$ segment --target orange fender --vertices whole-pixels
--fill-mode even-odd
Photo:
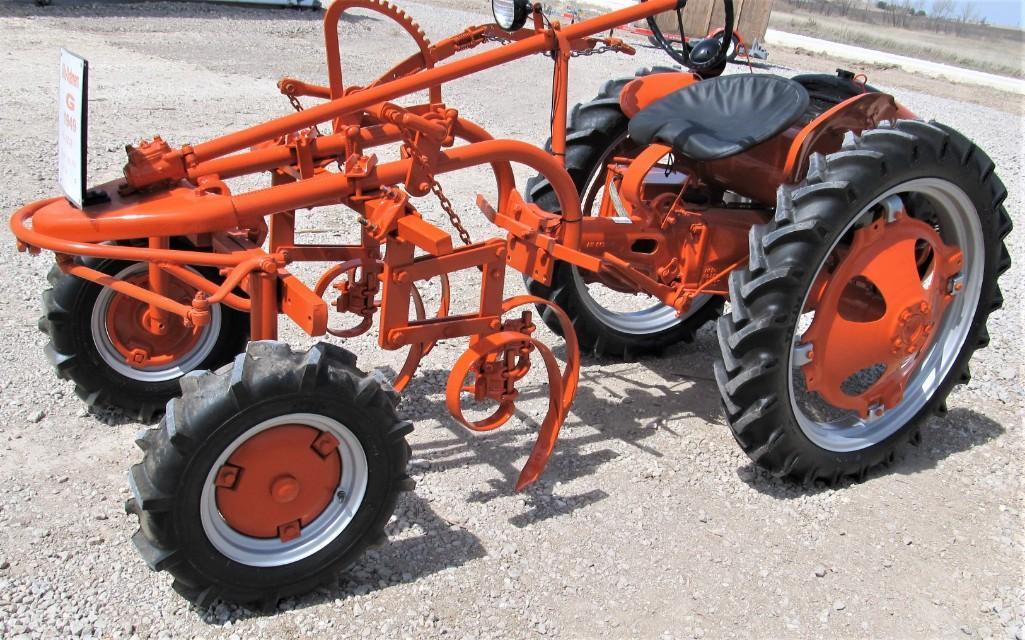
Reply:
[[[687,72],[666,72],[644,76],[631,81],[622,88],[619,97],[620,106],[627,117],[631,118],[645,107],[667,95],[699,81],[698,76]]]

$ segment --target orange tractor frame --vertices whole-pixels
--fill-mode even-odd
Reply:
[[[543,285],[550,285],[556,264],[565,264],[617,291],[646,293],[683,316],[702,296],[737,297],[730,275],[752,261],[752,228],[773,221],[770,208],[687,202],[685,185],[649,179],[685,166],[690,180],[727,185],[748,202],[774,203],[779,189],[821,170],[816,154],[834,152],[879,123],[915,117],[888,95],[862,88],[808,121],[794,122],[767,140],[723,159],[689,162],[668,143],[656,140],[634,154],[608,157],[598,214],[582,210],[579,186],[566,168],[569,64],[574,55],[600,50],[634,53],[628,43],[598,34],[683,6],[678,0],[651,0],[579,23],[561,25],[529,6],[534,28],[506,31],[495,25],[474,26],[432,45],[407,14],[383,0],[338,0],[323,15],[329,81],[325,87],[285,77],[277,85],[298,111],[206,142],[172,147],[159,137],[129,147],[123,178],[95,187],[101,202],[79,209],[60,196],[30,204],[15,212],[10,224],[22,250],[55,252],[61,272],[115,292],[107,314],[110,327],[131,318],[109,337],[120,358],[140,370],[162,364],[191,348],[216,304],[247,314],[251,341],[276,341],[282,313],[311,336],[351,337],[369,331],[376,315],[381,348],[410,350],[391,386],[399,392],[408,384],[421,360],[439,340],[469,337],[469,346],[453,367],[446,389],[446,405],[457,421],[476,432],[498,428],[513,416],[517,382],[529,372],[531,355],[540,355],[548,384],[549,408],[515,488],[522,489],[541,475],[576,393],[580,353],[572,319],[552,301],[533,295],[503,298],[508,267]],[[290,422],[245,441],[211,475],[220,511],[236,531],[288,545],[298,542],[335,495],[304,492],[309,485],[336,483],[351,463],[331,457],[346,446],[344,434]],[[907,301],[892,350],[866,355],[851,347],[842,293],[824,277],[813,289],[809,305],[819,305],[816,350],[837,353],[829,360],[804,352],[807,383],[840,406],[863,416],[898,403],[908,378],[897,365],[924,348],[953,293],[934,287],[927,300],[909,281],[879,287],[883,297]],[[442,100],[445,83],[534,54],[550,55],[554,66],[550,149],[493,137]],[[357,8],[380,13],[406,30],[420,50],[365,87],[344,84],[337,25],[344,11]],[[841,263],[851,279],[870,269],[905,268],[899,243],[914,242],[936,257],[936,283],[957,279],[962,252],[946,245],[931,226],[906,218],[897,206],[886,221],[856,231],[851,256],[868,246],[865,264]],[[505,235],[472,241],[437,181],[444,173],[488,164],[498,187],[495,203],[477,197],[479,210]],[[301,244],[296,237],[297,210],[342,204],[359,214],[359,244]],[[614,96],[629,119],[668,96],[709,81],[689,72],[660,72],[632,79]],[[263,590],[236,587],[210,591],[193,574],[179,573],[180,590],[199,602],[212,596],[272,600],[310,586],[301,580]],[[547,312],[568,344],[565,369],[541,340],[529,312],[504,320],[512,309],[535,305]],[[869,396],[837,393],[844,380],[867,363],[883,361],[898,370]],[[519,195],[512,168],[517,162],[544,176],[559,206],[543,208]],[[169,487],[133,469],[136,513],[168,509]],[[448,277],[459,271],[480,279],[477,310],[453,315]],[[186,419],[171,402],[164,430],[141,438],[145,449],[171,444],[186,452]],[[137,545],[155,569],[182,563],[178,543],[148,537]],[[459,237],[422,217],[412,199],[433,194],[439,198]],[[435,278],[441,282],[441,306],[431,318],[415,285]],[[120,278],[79,257],[146,264],[145,270]],[[268,187],[235,194],[226,181],[262,171],[271,174]],[[253,490],[253,470],[273,459],[288,459],[297,472],[263,478]],[[490,417],[471,421],[462,414],[463,394],[498,405]],[[313,287],[289,272],[289,264],[332,262]],[[357,319],[350,328],[329,327],[329,305]],[[400,106],[392,101],[425,90],[425,104]],[[871,317],[877,292],[861,300],[860,314]],[[474,55],[465,52],[496,39],[506,44]],[[387,144],[399,152],[387,160],[374,151]],[[282,515],[272,522],[255,514],[257,508]],[[235,394],[245,380],[233,378],[226,388]],[[182,389],[206,383],[186,376]],[[775,215],[791,206],[785,193]],[[302,109],[300,97],[321,101]],[[399,423],[392,431],[401,437],[409,428]],[[724,372],[739,365],[728,357]]]

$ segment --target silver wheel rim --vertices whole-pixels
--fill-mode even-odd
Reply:
[[[631,298],[635,295],[615,291],[599,283],[587,285],[578,267],[571,267],[573,284],[586,309],[603,324],[620,333],[640,336],[661,333],[677,327],[699,310],[712,296],[702,294],[693,300],[687,311],[680,315],[670,306],[658,302],[644,309],[629,311],[620,311],[607,307],[592,295],[590,286],[598,287],[619,299]],[[602,175],[601,169],[605,167],[614,152],[629,135],[623,132],[607,149],[596,165],[596,170],[590,175],[583,191],[582,206],[590,200],[593,209],[584,213],[591,216],[594,207],[598,202],[603,185],[596,183]]]
[[[852,452],[878,444],[894,434],[924,407],[950,373],[970,331],[981,294],[984,272],[985,255],[983,235],[976,208],[963,190],[948,181],[936,178],[926,178],[909,181],[888,190],[851,220],[826,254],[828,259],[844,236],[864,217],[891,197],[906,194],[924,195],[933,206],[943,243],[957,246],[963,253],[963,288],[946,309],[935,338],[909,378],[902,401],[879,417],[863,419],[853,413],[835,420],[823,421],[807,413],[798,399],[795,381],[802,375],[799,368],[802,357],[799,331],[795,331],[788,362],[790,403],[798,423],[804,434],[818,447],[835,452]],[[809,282],[814,282],[824,265],[824,259]],[[809,291],[802,301],[801,309],[805,308]],[[808,320],[803,319],[801,323],[806,328]]]
[[[108,309],[117,292],[104,286],[98,295],[91,312],[90,323],[91,337],[99,355],[105,364],[124,377],[141,382],[152,383],[164,382],[176,379],[197,368],[212,352],[219,337],[222,319],[222,311],[219,304],[210,305],[210,323],[201,329],[201,337],[192,348],[182,357],[165,365],[145,368],[132,367],[126,361],[125,357],[115,346],[110,337],[106,319]],[[134,263],[113,276],[119,279],[130,277],[149,269],[146,263]]]
[[[219,552],[237,563],[258,567],[275,567],[298,562],[320,551],[345,531],[363,502],[368,480],[368,464],[362,445],[356,436],[342,423],[323,415],[307,413],[294,413],[273,418],[260,423],[237,438],[223,451],[209,471],[203,486],[200,503],[201,524],[206,537]],[[335,493],[344,497],[334,500],[311,522],[302,531],[298,538],[284,542],[278,539],[258,538],[241,534],[229,525],[220,513],[216,502],[215,483],[217,472],[243,443],[265,430],[288,424],[301,424],[330,433],[339,440],[338,450],[341,460],[341,476]]]
[[[695,297],[689,308],[681,315],[677,315],[675,309],[661,303],[657,303],[645,309],[634,311],[614,311],[604,306],[591,295],[589,286],[583,279],[578,269],[574,267],[572,271],[574,284],[585,307],[605,325],[619,332],[634,335],[649,335],[673,329],[697,312],[712,297],[706,294]],[[611,291],[602,285],[596,284],[604,289]],[[628,296],[632,294],[621,293],[622,296]]]

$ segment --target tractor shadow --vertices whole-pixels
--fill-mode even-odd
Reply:
[[[570,513],[605,499],[609,495],[601,486],[570,496],[562,486],[557,497],[553,492],[556,484],[598,474],[599,468],[621,456],[622,446],[602,446],[614,440],[650,457],[661,458],[664,453],[647,442],[656,436],[682,437],[672,424],[682,418],[696,417],[704,422],[722,423],[718,397],[711,371],[711,357],[701,345],[686,345],[669,350],[665,356],[629,364],[585,358],[575,401],[543,477],[520,493],[525,503],[524,511],[510,518],[511,525],[521,527]],[[423,370],[403,395],[415,399],[415,415],[419,421],[436,420],[440,426],[431,428],[432,439],[413,443],[412,475],[428,472],[435,473],[482,464],[499,472],[499,477],[488,480],[489,489],[471,491],[466,499],[479,504],[514,493],[522,462],[532,449],[542,416],[519,410],[504,427],[483,435],[471,432],[450,418],[436,380],[447,378],[448,370]],[[547,385],[529,385],[521,387],[521,403],[547,399]]]
[[[436,513],[428,501],[409,491],[400,497],[396,510],[396,517],[384,528],[389,540],[380,548],[370,549],[349,569],[339,576],[337,585],[322,587],[301,597],[283,599],[274,610],[254,610],[221,601],[207,608],[192,607],[192,611],[205,623],[215,625],[274,615],[282,612],[333,603],[337,606],[350,606],[344,602],[354,596],[364,595],[405,583],[413,582],[435,573],[451,568],[458,567],[488,554],[479,538],[468,530]]]
[[[868,473],[862,482],[867,483],[877,479],[898,476],[908,476],[936,468],[939,462],[955,454],[970,450],[993,440],[1005,433],[1007,428],[989,417],[972,409],[958,407],[942,417],[934,416],[921,427],[921,441],[916,445],[904,445],[898,449],[896,459],[890,464],[877,467]],[[752,488],[773,498],[787,500],[818,494],[831,489],[840,489],[860,483],[851,478],[843,479],[833,488],[820,481],[810,484],[803,484],[794,480],[775,478],[752,463],[737,468],[738,477]]]

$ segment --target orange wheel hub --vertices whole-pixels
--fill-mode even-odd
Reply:
[[[339,441],[331,434],[306,425],[287,424],[269,428],[252,437],[236,449],[214,476],[215,492],[218,510],[228,525],[243,535],[260,538],[278,538],[283,542],[299,537],[302,529],[319,516],[335,497],[341,476],[341,462],[338,450]]]
[[[139,369],[169,365],[192,351],[200,340],[202,331],[201,327],[186,327],[178,317],[168,314],[162,320],[151,316],[151,308],[146,302],[115,293],[106,310],[106,331],[111,343],[131,367]],[[189,305],[197,291],[174,278],[168,278],[166,296]],[[126,281],[148,289],[149,281],[148,273],[144,272],[125,277]]]
[[[903,397],[904,388],[930,343],[956,288],[956,277],[962,269],[962,253],[958,248],[945,245],[936,229],[901,210],[854,231],[851,246],[840,254],[840,261],[825,283],[818,286],[809,299],[814,302],[815,314],[812,323],[800,339],[807,362],[802,365],[807,390],[816,392],[835,407],[856,411],[865,418],[896,406]]]

